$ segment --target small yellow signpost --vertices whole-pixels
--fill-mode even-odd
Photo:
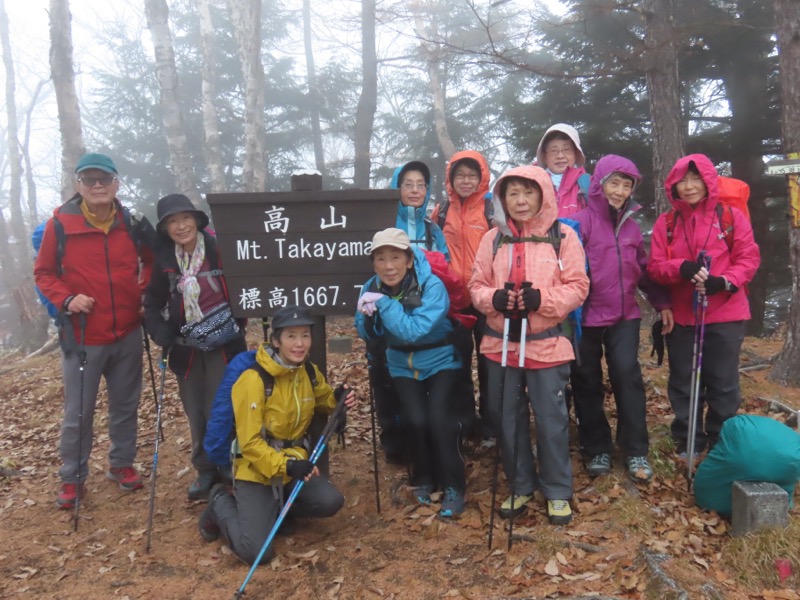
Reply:
[[[785,175],[788,180],[788,201],[791,227],[800,228],[800,153],[790,153],[786,155],[786,160],[772,162],[767,164],[766,171],[766,175]]]

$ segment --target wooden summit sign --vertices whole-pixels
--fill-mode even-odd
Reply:
[[[207,199],[212,213],[234,315],[238,317],[267,317],[288,303],[308,307],[315,315],[354,314],[361,285],[373,274],[369,257],[372,237],[378,231],[394,225],[399,194],[399,190],[341,190],[337,191],[306,190],[290,192],[208,194]]]

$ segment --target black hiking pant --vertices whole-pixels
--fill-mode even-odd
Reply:
[[[395,390],[401,399],[403,420],[406,425],[406,440],[412,464],[411,486],[429,486],[433,489],[444,489],[451,487],[463,494],[466,486],[465,473],[465,462],[460,451],[461,424],[459,420],[458,378],[462,372],[457,368],[438,372],[424,380],[418,380],[407,377],[394,377]]]
[[[612,437],[611,430],[604,408],[605,395],[603,381],[602,360],[604,353],[617,411],[616,441],[627,457],[647,456],[649,443],[646,419],[646,397],[638,354],[640,331],[640,319],[630,319],[605,327],[584,327],[579,348],[581,359],[580,367],[573,362],[572,382],[576,412],[579,417],[579,433],[581,445],[585,453],[591,456],[612,451]]]
[[[694,446],[699,452],[708,444],[716,444],[723,422],[735,415],[741,402],[739,382],[739,358],[745,332],[745,321],[706,324],[703,342],[699,400],[697,406],[697,432]],[[672,436],[680,446],[685,444],[688,438],[689,406],[693,361],[693,351],[695,327],[676,324],[672,332],[665,337],[669,358],[669,372],[668,395],[675,416],[671,426]]]
[[[386,358],[386,342],[383,338],[368,340],[368,367],[369,381],[374,395],[375,409],[380,427],[380,442],[388,460],[395,462],[403,462],[407,457],[407,451],[401,412],[400,402],[388,369]]]

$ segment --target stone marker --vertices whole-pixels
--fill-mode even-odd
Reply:
[[[353,345],[353,341],[352,337],[346,336],[335,336],[328,339],[328,352],[332,354],[346,354],[352,352]]]
[[[745,482],[735,481],[732,485],[732,536],[741,536],[768,527],[786,527],[788,523],[788,493],[777,484],[764,482]]]

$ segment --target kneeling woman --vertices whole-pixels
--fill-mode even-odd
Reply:
[[[283,498],[288,498],[294,485],[302,479],[306,482],[294,501],[290,515],[300,517],[330,517],[343,506],[344,497],[309,460],[309,449],[317,441],[308,439],[308,428],[316,411],[329,415],[336,406],[335,394],[315,365],[313,382],[306,364],[311,346],[313,321],[307,310],[289,305],[273,314],[270,345],[263,344],[256,353],[256,365],[242,374],[233,386],[231,394],[240,456],[234,460],[234,497],[222,483],[212,489],[208,506],[201,516],[199,525],[201,536],[208,542],[223,537],[234,554],[249,565],[255,561],[277,518]],[[344,403],[350,409],[355,403],[354,392],[348,391]],[[266,373],[272,378],[272,392],[268,397],[265,388]],[[271,559],[272,549],[262,558],[262,563]]]
[[[387,347],[386,358],[395,389],[400,400],[412,466],[411,482],[417,500],[423,504],[431,504],[431,493],[438,488],[444,490],[440,516],[450,518],[464,511],[465,467],[459,448],[461,427],[457,417],[459,404],[455,394],[461,364],[458,354],[448,338],[454,327],[446,315],[449,307],[448,293],[442,281],[434,275],[422,252],[411,247],[408,235],[400,229],[390,228],[375,234],[372,244],[372,261],[376,275],[364,285],[356,316],[356,324],[360,336],[366,340],[385,336]]]

